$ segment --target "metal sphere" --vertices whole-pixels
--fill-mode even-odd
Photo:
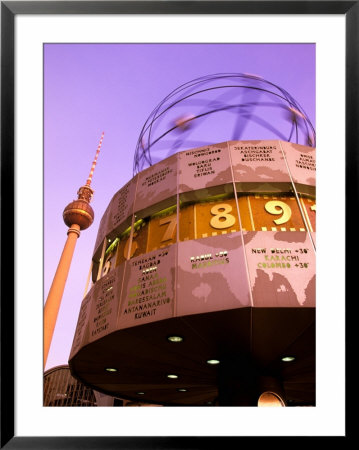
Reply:
[[[63,214],[63,219],[66,225],[70,227],[73,225],[79,225],[81,230],[87,229],[93,222],[94,218],[94,212],[92,208],[89,203],[83,200],[79,199],[75,200],[65,207]]]
[[[304,110],[286,90],[257,75],[241,73],[219,73],[198,78],[185,83],[172,91],[154,108],[144,124],[139,136],[135,151],[133,170],[134,175],[159,161],[180,151],[232,140],[267,140],[276,139],[315,147],[315,130]]]

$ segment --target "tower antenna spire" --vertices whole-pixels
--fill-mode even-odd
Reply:
[[[93,196],[94,191],[91,187],[91,184],[93,175],[97,161],[98,156],[102,145],[102,142],[104,137],[104,133],[103,131],[96,151],[95,157],[93,161],[89,175],[86,181],[85,185],[80,187],[77,193],[79,201],[80,200],[84,200],[89,203],[90,203],[91,200]]]
[[[97,148],[97,149],[93,163],[88,177],[86,183],[87,186],[90,186],[92,181],[92,177],[94,172],[97,161],[98,156],[102,145],[102,142],[104,137],[104,133],[103,131]]]

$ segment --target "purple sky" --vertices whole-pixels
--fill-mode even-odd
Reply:
[[[45,370],[60,364],[67,364],[88,274],[100,219],[113,195],[132,177],[134,151],[141,128],[154,107],[176,87],[198,77],[218,73],[246,73],[257,74],[287,90],[304,109],[315,128],[315,46],[310,44],[91,44],[45,44],[44,49],[44,298],[45,302],[65,242],[67,229],[62,219],[62,212],[65,206],[77,197],[77,189],[86,182],[102,131],[105,135],[92,182],[95,194],[91,204],[95,212],[95,220],[90,228],[82,232],[77,244]],[[243,136],[243,139],[267,139],[265,132],[260,136]],[[221,137],[216,142],[226,140]]]

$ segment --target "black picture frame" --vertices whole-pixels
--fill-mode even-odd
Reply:
[[[8,449],[130,449],[134,448],[149,449],[208,448],[219,445],[229,448],[239,444],[231,442],[241,437],[144,437],[35,437],[15,436],[14,374],[14,303],[15,299],[14,244],[15,159],[14,136],[14,63],[15,59],[14,36],[15,30],[14,23],[16,15],[33,14],[262,14],[298,14],[345,15],[346,31],[346,171],[345,185],[346,195],[345,204],[346,208],[345,233],[350,234],[348,215],[349,205],[357,205],[358,185],[359,113],[359,1],[198,1],[1,1],[1,281],[1,438],[0,447]],[[346,252],[346,290],[350,292],[350,283],[354,280],[349,271],[350,266],[348,252]],[[346,438],[350,437],[349,422],[346,422]],[[351,242],[351,254],[356,250]],[[349,333],[346,326],[346,342]]]

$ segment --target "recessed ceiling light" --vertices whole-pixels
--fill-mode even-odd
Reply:
[[[282,360],[284,362],[291,362],[295,360],[295,357],[291,356],[285,356],[287,357],[283,357]]]
[[[220,361],[216,359],[210,359],[206,361],[207,363],[211,365],[215,365],[220,363]]]
[[[104,369],[108,372],[117,372],[118,369],[109,367],[108,367]]]
[[[169,374],[168,373],[167,378],[175,379],[178,378],[178,375],[174,374]]]
[[[176,335],[172,335],[167,337],[168,341],[175,343],[181,342],[183,341],[183,337]]]
[[[178,389],[177,390],[177,391],[182,392],[187,392],[187,389],[185,388],[180,388]]]

